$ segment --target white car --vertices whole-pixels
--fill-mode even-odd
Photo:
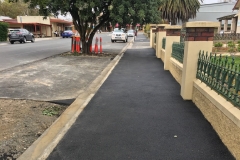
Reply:
[[[111,37],[111,41],[112,43],[118,41],[123,41],[125,44],[128,40],[128,37],[126,33],[121,30],[114,30],[112,33]]]
[[[128,30],[127,32],[127,36],[130,37],[134,37],[135,35],[135,31],[133,30]]]

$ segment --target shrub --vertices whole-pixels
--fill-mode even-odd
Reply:
[[[239,53],[240,51],[240,45],[238,45],[237,50]]]
[[[150,27],[151,29],[150,24],[147,24],[145,28],[147,32],[150,31]]]
[[[222,44],[224,43],[218,42],[214,44],[214,47],[222,47],[224,45]]]
[[[228,49],[229,47],[228,51],[231,53],[236,51],[235,43],[232,41],[230,41],[226,44],[228,44]]]
[[[8,30],[8,24],[3,22],[0,22],[0,41],[6,41],[7,40]]]

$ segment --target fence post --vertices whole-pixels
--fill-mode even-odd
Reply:
[[[193,82],[196,78],[197,70],[198,55],[200,50],[204,50],[206,52],[212,52],[213,44],[214,31],[217,30],[218,26],[219,26],[219,22],[216,22],[197,21],[193,22],[187,22],[183,24],[183,27],[186,28],[185,42],[184,51],[183,68],[182,72],[181,89],[181,95],[183,99],[188,100],[192,100],[193,86]]]
[[[154,48],[152,47],[154,47],[154,43],[155,33],[153,33],[155,29],[156,31],[156,28],[151,28],[150,31],[150,47]]]
[[[164,65],[164,70],[169,70],[171,54],[172,54],[172,46],[173,42],[180,42],[180,35],[182,26],[174,25],[172,26],[167,26],[165,27],[166,31],[166,43],[165,48]]]
[[[169,24],[158,24],[158,30],[156,40],[156,56],[157,58],[161,58],[162,43],[163,36],[164,37],[166,37],[166,30],[164,28],[165,26],[169,26]]]

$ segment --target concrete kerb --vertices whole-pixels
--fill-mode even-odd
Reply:
[[[127,49],[130,43],[128,43],[121,51],[108,65],[101,73],[89,86],[84,93],[80,94],[76,99],[62,114],[31,146],[17,159],[20,160],[43,160],[47,158],[56,146],[76,120],[77,118],[90,101],[101,86],[107,78],[111,73],[120,60],[124,53]],[[131,43],[133,42],[132,40]]]

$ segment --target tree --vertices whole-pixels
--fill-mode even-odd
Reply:
[[[115,6],[112,10],[110,17],[111,22],[114,24],[118,23],[120,27],[124,27],[125,29],[126,24],[132,23],[130,24],[135,25],[138,23],[142,24],[151,23],[160,23],[161,21],[160,11],[158,11],[158,6],[160,5],[160,1],[158,0],[147,0],[149,1],[143,0],[126,0],[119,3],[119,1],[115,0],[112,3],[113,6]]]
[[[29,9],[29,7],[30,3],[26,3],[21,0],[16,1],[12,2],[13,1],[4,0],[2,3],[0,0],[0,15],[4,16],[8,16],[12,18],[15,18],[20,15],[39,15],[38,13],[38,9]]]
[[[183,23],[187,21],[191,18],[195,18],[196,17],[196,13],[199,9],[200,7],[200,3],[199,0],[163,0],[162,1],[159,8],[160,12],[161,11],[163,20],[164,19],[166,19],[171,22],[172,25],[175,25],[177,22],[182,21]],[[203,1],[204,0],[200,0],[202,3]]]
[[[133,24],[145,22],[146,23],[150,22],[152,14],[159,15],[158,9],[150,3],[145,0],[121,0],[123,1],[115,0],[62,0],[61,3],[56,0],[25,0],[26,2],[30,1],[33,8],[37,6],[41,9],[39,11],[41,15],[48,16],[54,13],[54,16],[58,16],[60,14],[67,15],[65,14],[70,13],[72,17],[73,23],[76,29],[79,33],[81,38],[82,44],[82,51],[85,53],[90,53],[90,47],[92,44],[92,40],[97,30],[102,26],[111,22],[111,24],[119,23],[121,27],[125,27],[127,24],[131,23]],[[152,10],[149,11],[149,7],[155,9],[155,12]],[[150,0],[154,2],[160,0]]]

